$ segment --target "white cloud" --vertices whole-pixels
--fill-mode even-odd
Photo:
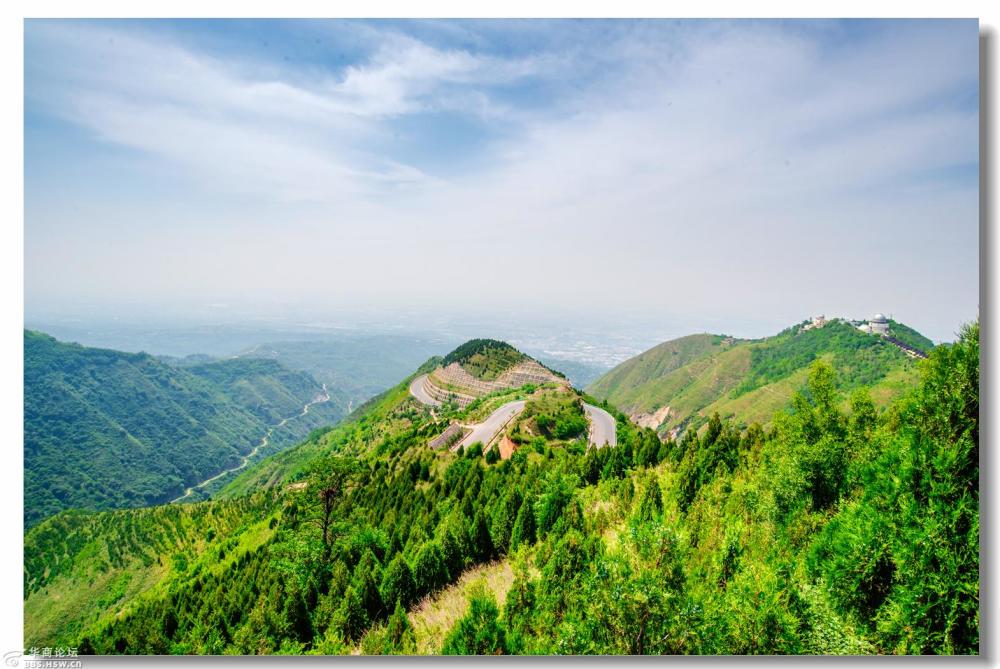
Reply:
[[[329,286],[373,299],[426,299],[478,304],[529,301],[582,307],[598,303],[686,313],[753,315],[763,311],[779,325],[810,312],[894,311],[943,336],[974,313],[977,302],[976,184],[939,176],[977,163],[977,111],[957,97],[976,87],[975,29],[909,24],[872,32],[848,47],[818,32],[739,22],[682,31],[646,25],[601,36],[592,31],[584,45],[558,40],[552,50],[507,57],[431,45],[395,33],[382,35],[371,57],[340,72],[286,71],[271,65],[212,57],[145,35],[76,25],[38,24],[29,31],[28,93],[37,103],[91,130],[104,141],[131,147],[196,175],[203,188],[243,193],[248,203],[297,202],[315,206],[258,213],[259,235],[198,256],[197,284],[171,279],[169,263],[145,269],[165,293],[210,285],[219,298],[250,289],[280,297],[293,291],[323,301],[342,295]],[[503,138],[466,148],[475,154],[474,168],[431,178],[419,162],[393,156],[395,123],[406,116],[445,110],[489,121]],[[504,87],[529,81],[547,87],[547,104],[520,105],[503,96]],[[39,245],[28,271],[55,271]],[[264,262],[274,269],[265,275],[255,270]]]
[[[386,189],[433,181],[417,167],[371,151],[365,143],[382,139],[387,131],[378,119],[446,108],[473,110],[484,116],[495,116],[499,110],[477,86],[511,81],[534,73],[533,64],[473,56],[467,52],[438,50],[411,39],[391,38],[365,63],[346,68],[343,74],[313,71],[292,80],[278,79],[283,73],[248,62],[228,62],[166,42],[159,37],[94,26],[43,23],[31,26],[28,94],[34,103],[93,131],[98,138],[167,159],[197,175],[207,185],[283,200],[342,201],[348,196],[380,198]]]

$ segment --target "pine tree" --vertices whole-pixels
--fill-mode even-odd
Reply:
[[[468,611],[456,624],[449,633],[444,642],[441,653],[447,655],[497,655],[506,653],[506,640],[504,630],[499,621],[499,612],[495,597],[480,585],[470,594]]]
[[[416,600],[416,585],[412,571],[401,553],[395,556],[385,571],[382,581],[380,591],[383,602],[400,602],[406,608]]]
[[[494,547],[487,522],[483,511],[480,508],[476,513],[472,526],[470,536],[470,540],[475,557],[480,560],[489,560],[493,555],[494,551]]]
[[[388,620],[386,628],[388,646],[386,653],[412,653],[415,649],[415,638],[414,631],[403,606],[397,601],[393,613]]]
[[[418,554],[414,567],[414,578],[416,582],[417,592],[422,595],[432,592],[445,583],[448,576],[441,549],[436,542],[432,541],[424,544]]]
[[[536,538],[535,523],[535,516],[531,504],[525,502],[521,506],[518,512],[511,535],[510,550],[512,551],[523,544],[530,545],[534,543]]]

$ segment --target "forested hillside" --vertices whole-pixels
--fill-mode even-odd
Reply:
[[[145,354],[132,354],[62,343],[42,333],[24,331],[25,525],[29,525],[66,508],[102,509],[163,503],[183,493],[184,489],[236,464],[259,443],[268,427],[301,411],[304,405],[322,393],[322,387],[305,373],[289,371],[273,360],[231,360],[178,368]],[[303,438],[314,427],[334,422],[343,414],[338,405],[327,403],[275,435],[270,444],[273,449]]]
[[[541,430],[507,460],[486,459],[477,449],[454,453],[427,445],[453,419],[471,420],[530,387],[436,413],[407,395],[408,379],[347,422],[255,467],[269,473],[237,497],[178,507],[59,515],[30,530],[25,539],[25,645],[72,645],[96,653],[402,653],[429,648],[422,597],[453,601],[451,587],[484,565],[503,565],[513,578],[470,590],[435,653],[977,653],[979,640],[978,325],[972,325],[954,346],[937,347],[919,367],[920,384],[882,411],[863,387],[844,393],[837,369],[822,359],[811,361],[805,382],[766,430],[712,417],[701,434],[690,429],[681,441],[666,441],[618,416],[618,447],[588,450],[576,430]],[[556,391],[515,428],[535,433],[541,414],[572,422],[577,416]]]
[[[715,412],[746,426],[756,422],[767,424],[776,411],[789,406],[795,390],[805,382],[810,364],[822,358],[836,369],[834,384],[844,393],[859,387],[869,387],[878,405],[885,406],[917,381],[915,360],[884,338],[863,333],[844,321],[833,320],[818,328],[801,323],[763,340],[739,340],[718,335],[695,335],[666,342],[619,365],[589,386],[587,391],[612,403],[642,423],[665,434],[678,432],[687,427],[701,429]],[[892,332],[899,334],[900,340],[926,352],[933,347],[927,339],[908,327],[892,321]]]

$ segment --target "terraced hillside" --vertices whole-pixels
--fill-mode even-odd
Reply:
[[[881,405],[886,404],[916,381],[916,362],[903,350],[881,337],[861,332],[846,322],[833,320],[820,327],[811,327],[805,322],[793,326],[774,336],[760,340],[739,340],[719,335],[700,334],[665,342],[621,364],[588,387],[588,392],[619,407],[641,425],[657,429],[663,434],[675,434],[686,426],[701,427],[714,412],[746,425],[756,422],[767,424],[775,412],[787,406],[795,392],[804,385],[809,365],[817,359],[826,360],[837,372],[838,386],[844,390],[866,386]],[[910,328],[894,322],[892,332],[899,332],[903,340],[929,349],[930,342]]]
[[[444,358],[440,366],[432,370],[422,382],[424,392],[438,402],[452,402],[464,407],[478,398],[488,394],[529,384],[555,383],[569,385],[564,376],[553,371],[504,342],[490,339],[473,339],[457,348]]]

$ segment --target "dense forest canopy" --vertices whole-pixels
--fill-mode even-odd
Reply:
[[[834,361],[812,360],[806,383],[766,429],[711,417],[704,430],[664,442],[651,430],[638,428],[617,412],[618,447],[588,450],[572,426],[578,415],[571,395],[538,403],[520,427],[547,427],[508,460],[490,461],[477,451],[453,454],[426,446],[445,424],[407,396],[404,382],[343,426],[314,435],[283,467],[262,463],[269,486],[233,499],[135,511],[60,514],[28,532],[25,541],[26,643],[71,644],[96,653],[407,653],[422,645],[414,622],[420,599],[443,594],[475,565],[507,563],[514,578],[501,593],[473,587],[462,615],[433,648],[444,653],[977,653],[979,640],[979,326],[973,323],[953,346],[939,346],[918,366],[920,385],[881,411],[865,388],[843,388]]]

